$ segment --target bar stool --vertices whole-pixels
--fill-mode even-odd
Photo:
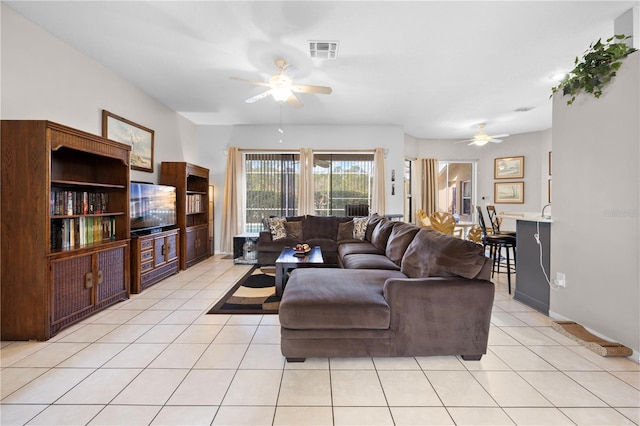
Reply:
[[[497,267],[497,273],[500,273],[501,262],[500,261],[502,248],[505,248],[506,260],[506,268],[508,283],[508,291],[511,295],[511,273],[516,271],[516,237],[511,235],[504,235],[489,233],[487,231],[481,207],[477,205],[478,219],[483,235],[483,243],[485,247],[489,247],[492,260],[492,279]],[[513,256],[513,265],[512,265],[510,253],[510,248]]]

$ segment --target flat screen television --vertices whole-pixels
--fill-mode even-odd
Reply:
[[[172,186],[135,182],[130,182],[130,227],[132,232],[145,231],[164,228],[176,225],[176,188]]]

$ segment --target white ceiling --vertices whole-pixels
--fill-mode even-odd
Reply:
[[[261,81],[277,71],[273,60],[283,58],[298,68],[295,83],[332,86],[332,95],[300,94],[304,107],[296,109],[284,103],[281,116],[284,124],[377,125],[401,125],[406,133],[419,138],[469,138],[478,122],[487,122],[486,132],[515,134],[551,128],[550,74],[571,69],[576,55],[580,56],[592,41],[613,35],[613,20],[639,1],[496,1],[409,1],[301,2],[161,1],[139,2],[93,1],[4,1],[15,10],[197,124],[277,124],[280,119],[280,108],[271,97],[247,105],[243,100],[262,92],[264,88],[229,79],[231,75]],[[338,40],[340,44],[337,60],[309,59],[308,40]],[[534,107],[529,112],[514,112],[521,107]]]

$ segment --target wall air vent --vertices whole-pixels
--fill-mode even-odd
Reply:
[[[309,41],[309,55],[311,58],[328,59],[336,59],[337,57],[339,42],[337,41]]]

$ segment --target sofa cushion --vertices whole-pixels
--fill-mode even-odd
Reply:
[[[353,238],[355,239],[364,240],[369,219],[369,217],[355,217],[352,221],[354,225],[353,230]]]
[[[383,295],[384,282],[389,278],[401,278],[405,276],[398,271],[369,270],[371,271],[316,268],[298,268],[292,272],[285,288],[279,308],[279,317],[282,327],[292,329],[388,329],[390,324],[390,309]]]
[[[375,247],[372,243],[358,240],[359,241],[354,241],[344,242],[340,243],[338,247],[338,252],[341,257],[351,254],[384,254],[384,250],[381,250]]]
[[[371,237],[371,241],[373,245],[382,250],[386,250],[387,241],[391,232],[393,228],[397,222],[393,222],[383,218],[383,219],[378,222],[374,229]]]
[[[338,228],[337,241],[349,240],[353,238],[354,228],[354,223],[353,221],[349,221],[347,222],[339,223]]]
[[[285,225],[286,219],[282,217],[274,217],[268,219],[269,228],[272,235],[272,238],[274,241],[286,238],[287,235]]]
[[[348,269],[369,269],[392,270],[400,270],[400,267],[383,254],[375,254],[363,253],[361,254],[350,254],[341,258],[343,268]]]
[[[372,241],[372,235],[375,228],[379,221],[380,222],[384,218],[376,213],[372,214],[374,215],[369,216],[369,218],[365,232],[365,240],[368,241]]]
[[[401,263],[401,271],[409,277],[414,278],[438,276],[442,277],[451,276],[458,276],[470,279],[476,278],[486,280],[490,279],[490,268],[485,268],[485,263],[490,263],[489,259],[485,257],[483,247],[472,242],[446,235],[430,229],[423,228],[417,233],[407,249]]]
[[[308,215],[303,222],[303,235],[305,240],[315,239],[313,238],[331,239],[335,240],[337,236],[340,219],[335,216],[320,216]]]
[[[284,225],[286,232],[286,237],[290,239],[299,240],[303,240],[303,223],[300,221],[294,221],[290,222],[287,220]]]
[[[388,238],[385,251],[385,255],[396,264],[400,266],[404,253],[416,234],[420,230],[417,226],[407,223],[399,222],[394,225]]]

